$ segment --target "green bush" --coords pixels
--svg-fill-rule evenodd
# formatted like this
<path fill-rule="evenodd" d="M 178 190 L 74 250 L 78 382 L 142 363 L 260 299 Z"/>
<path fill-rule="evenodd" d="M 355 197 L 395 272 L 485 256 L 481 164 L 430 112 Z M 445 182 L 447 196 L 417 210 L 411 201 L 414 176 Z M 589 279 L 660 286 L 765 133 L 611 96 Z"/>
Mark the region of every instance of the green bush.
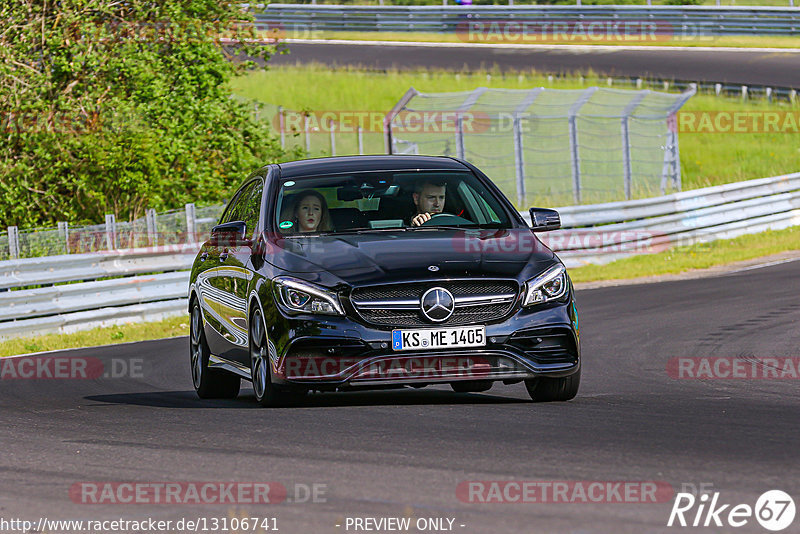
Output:
<path fill-rule="evenodd" d="M 237 72 L 257 68 L 254 61 L 232 63 L 230 46 L 223 37 L 240 43 L 238 49 L 264 65 L 277 48 L 248 43 L 253 27 L 240 23 L 250 16 L 232 4 L 215 0 L 177 0 L 166 2 L 135 0 L 64 0 L 57 2 L 10 0 L 0 5 L 0 174 L 0 225 L 39 226 L 62 220 L 73 222 L 102 221 L 104 213 L 114 213 L 119 221 L 142 216 L 146 207 L 162 210 L 190 202 L 217 202 L 227 196 L 255 167 L 286 157 L 266 123 L 254 121 L 251 106 L 230 98 L 227 83 Z"/>

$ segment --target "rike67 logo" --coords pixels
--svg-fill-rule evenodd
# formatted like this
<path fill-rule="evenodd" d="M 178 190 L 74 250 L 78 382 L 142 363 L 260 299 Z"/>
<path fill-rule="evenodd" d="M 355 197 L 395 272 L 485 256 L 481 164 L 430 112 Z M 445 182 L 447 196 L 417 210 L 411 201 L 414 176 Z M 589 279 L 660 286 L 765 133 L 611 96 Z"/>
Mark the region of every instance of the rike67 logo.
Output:
<path fill-rule="evenodd" d="M 712 494 L 704 493 L 698 496 L 682 492 L 677 494 L 667 523 L 668 527 L 676 526 L 687 527 L 728 527 L 739 528 L 752 523 L 753 519 L 764 528 L 771 531 L 782 531 L 793 523 L 796 512 L 795 504 L 791 496 L 780 490 L 770 490 L 760 495 L 754 506 L 743 503 L 735 505 L 721 502 L 719 491 Z"/>

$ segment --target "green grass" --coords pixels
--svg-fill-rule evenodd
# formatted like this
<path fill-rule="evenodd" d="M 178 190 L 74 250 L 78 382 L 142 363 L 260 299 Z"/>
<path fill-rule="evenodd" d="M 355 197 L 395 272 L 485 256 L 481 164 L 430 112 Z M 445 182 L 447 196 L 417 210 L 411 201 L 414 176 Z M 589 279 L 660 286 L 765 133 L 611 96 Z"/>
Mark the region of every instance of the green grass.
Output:
<path fill-rule="evenodd" d="M 189 315 L 170 318 L 158 322 L 134 323 L 76 332 L 67 334 L 52 334 L 34 337 L 23 337 L 0 341 L 0 357 L 46 351 L 58 350 L 115 344 L 188 335 L 189 327 Z"/>
<path fill-rule="evenodd" d="M 462 43 L 471 42 L 489 44 L 503 43 L 516 44 L 564 44 L 587 45 L 632 46 L 713 47 L 772 48 L 800 48 L 797 37 L 785 36 L 752 36 L 742 35 L 724 36 L 659 38 L 654 40 L 630 40 L 626 41 L 609 39 L 603 40 L 535 40 L 531 39 L 523 40 L 472 40 L 467 36 L 453 33 L 415 32 L 358 32 L 336 31 L 306 31 L 298 33 L 287 32 L 282 38 L 342 40 L 379 41 L 454 43 Z"/>
<path fill-rule="evenodd" d="M 674 274 L 768 256 L 782 252 L 800 250 L 800 225 L 788 229 L 741 236 L 730 240 L 721 240 L 685 247 L 680 247 L 654 254 L 641 255 L 623 259 L 604 265 L 591 265 L 570 269 L 570 275 L 574 282 L 586 282 L 602 280 L 630 279 L 665 274 Z"/>
<path fill-rule="evenodd" d="M 415 72 L 403 71 L 374 72 L 353 68 L 331 68 L 315 65 L 273 67 L 268 72 L 257 72 L 235 79 L 231 87 L 237 95 L 271 104 L 280 104 L 290 110 L 332 111 L 354 110 L 384 113 L 396 103 L 410 86 L 424 93 L 468 91 L 481 86 L 493 88 L 526 89 L 542 86 L 547 88 L 578 89 L 596 85 L 607 88 L 607 78 L 585 72 L 582 80 L 579 76 L 554 77 L 551 82 L 546 75 L 534 72 L 503 72 L 496 70 L 477 72 L 455 72 L 428 70 Z M 682 188 L 686 190 L 800 171 L 800 135 L 789 133 L 680 133 L 679 138 L 682 172 Z M 686 112 L 800 110 L 796 103 L 780 102 L 770 103 L 760 98 L 743 102 L 739 99 L 708 94 L 699 94 L 691 98 L 681 110 Z M 505 156 L 503 169 L 492 169 L 491 162 L 473 161 L 490 175 L 513 200 L 513 179 L 511 143 L 503 141 L 502 148 Z M 339 133 L 336 138 L 337 154 L 357 153 L 356 133 Z M 323 132 L 311 134 L 311 155 L 330 154 L 329 135 Z M 380 131 L 364 133 L 365 153 L 384 153 L 383 136 Z M 541 201 L 551 205 L 571 204 L 571 198 L 562 196 L 528 197 L 528 204 Z M 615 131 L 605 139 L 600 138 L 598 143 L 619 144 L 619 134 Z M 304 134 L 288 135 L 288 143 L 304 145 Z M 262 116 L 275 118 L 275 106 L 262 106 Z M 609 174 L 617 173 L 612 179 L 616 185 L 620 180 L 621 171 L 609 168 Z M 660 192 L 642 189 L 637 196 L 655 196 Z M 545 184 L 547 176 L 539 179 L 530 190 Z M 619 198 L 596 198 L 588 201 L 619 200 Z M 561 175 L 568 175 L 570 171 L 560 168 Z"/>

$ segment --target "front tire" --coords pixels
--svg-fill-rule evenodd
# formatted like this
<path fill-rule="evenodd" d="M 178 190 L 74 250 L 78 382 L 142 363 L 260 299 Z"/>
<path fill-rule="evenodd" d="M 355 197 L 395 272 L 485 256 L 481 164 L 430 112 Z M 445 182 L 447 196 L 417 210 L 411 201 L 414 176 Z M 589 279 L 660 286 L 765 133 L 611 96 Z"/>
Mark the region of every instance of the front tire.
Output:
<path fill-rule="evenodd" d="M 575 373 L 566 377 L 559 378 L 539 377 L 525 380 L 526 388 L 531 398 L 535 402 L 558 402 L 571 400 L 576 396 L 579 388 L 581 373 L 580 369 Z"/>
<path fill-rule="evenodd" d="M 287 395 L 271 382 L 271 367 L 268 344 L 263 317 L 260 310 L 256 310 L 252 315 L 250 325 L 250 335 L 251 373 L 253 389 L 258 403 L 264 407 L 279 407 L 287 404 Z"/>
<path fill-rule="evenodd" d="M 203 323 L 201 311 L 198 302 L 194 301 L 192 308 L 190 327 L 190 361 L 193 384 L 198 396 L 202 399 L 224 398 L 228 399 L 237 398 L 240 389 L 241 381 L 239 377 L 218 369 L 209 369 L 208 364 L 210 354 L 203 329 Z"/>

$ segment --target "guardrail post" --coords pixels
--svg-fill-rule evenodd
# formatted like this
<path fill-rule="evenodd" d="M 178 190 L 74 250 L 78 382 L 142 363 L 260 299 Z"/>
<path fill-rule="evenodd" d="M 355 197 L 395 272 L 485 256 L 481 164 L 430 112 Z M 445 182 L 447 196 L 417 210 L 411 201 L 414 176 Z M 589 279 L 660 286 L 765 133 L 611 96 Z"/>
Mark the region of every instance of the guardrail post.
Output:
<path fill-rule="evenodd" d="M 571 167 L 573 186 L 573 201 L 575 205 L 580 204 L 580 190 L 581 186 L 580 167 L 577 133 L 576 122 L 576 117 L 571 115 L 568 119 L 569 123 L 569 133 L 570 153 Z"/>
<path fill-rule="evenodd" d="M 410 87 L 403 96 L 384 117 L 383 126 L 385 153 L 390 155 L 393 154 L 393 148 L 394 142 L 393 138 L 392 123 L 394 119 L 405 107 L 413 98 L 420 93 L 412 87 Z"/>
<path fill-rule="evenodd" d="M 192 202 L 185 205 L 186 218 L 187 230 L 187 243 L 197 243 L 196 234 L 196 223 L 195 206 Z"/>
<path fill-rule="evenodd" d="M 331 156 L 336 156 L 335 128 L 333 121 L 329 121 L 330 139 L 330 144 Z"/>
<path fill-rule="evenodd" d="M 577 126 L 576 121 L 577 115 L 581 107 L 590 99 L 592 95 L 597 89 L 597 87 L 589 87 L 582 95 L 579 99 L 574 102 L 570 109 L 568 114 L 569 136 L 571 162 L 573 185 L 573 199 L 575 206 L 581 203 L 581 176 Z"/>
<path fill-rule="evenodd" d="M 285 147 L 285 119 L 282 105 L 278 107 L 279 130 L 281 147 L 283 150 Z"/>
<path fill-rule="evenodd" d="M 645 97 L 651 91 L 647 90 L 643 90 L 627 104 L 623 111 L 621 122 L 622 148 L 624 179 L 624 188 L 626 200 L 630 200 L 632 195 L 632 176 L 631 153 L 631 148 L 629 130 L 629 118 Z"/>
<path fill-rule="evenodd" d="M 520 103 L 516 108 L 513 117 L 513 132 L 515 159 L 515 165 L 517 196 L 518 206 L 524 209 L 527 200 L 525 178 L 522 121 L 522 115 L 534 102 L 544 88 L 539 87 L 531 90 Z"/>
<path fill-rule="evenodd" d="M 773 90 L 771 87 L 767 87 L 765 90 L 766 95 L 768 102 L 772 103 L 772 96 Z"/>
<path fill-rule="evenodd" d="M 716 83 L 715 86 L 715 90 L 716 96 L 720 96 L 722 85 L 721 83 Z"/>
<path fill-rule="evenodd" d="M 516 179 L 517 197 L 517 205 L 524 210 L 526 200 L 525 181 L 524 158 L 523 153 L 521 119 L 519 115 L 515 114 L 513 121 L 513 132 L 515 163 Z"/>
<path fill-rule="evenodd" d="M 678 135 L 677 112 L 690 97 L 696 94 L 697 90 L 697 83 L 691 83 L 689 90 L 685 91 L 681 96 L 669 109 L 667 123 L 668 128 L 667 139 L 664 149 L 664 159 L 662 169 L 662 177 L 660 187 L 662 194 L 665 194 L 668 178 L 672 183 L 673 189 L 680 191 L 682 187 L 681 180 L 681 170 L 679 154 Z"/>
<path fill-rule="evenodd" d="M 18 230 L 17 226 L 10 226 L 7 228 L 9 247 L 9 254 L 11 259 L 18 259 L 20 254 L 19 243 Z"/>
<path fill-rule="evenodd" d="M 304 121 L 305 143 L 306 154 L 310 154 L 310 133 L 309 129 L 310 127 L 310 123 L 309 116 L 305 114 Z"/>
<path fill-rule="evenodd" d="M 742 100 L 745 101 L 747 100 L 748 96 L 748 88 L 746 85 L 742 85 L 741 88 Z"/>
<path fill-rule="evenodd" d="M 258 122 L 260 118 L 259 108 L 258 103 L 254 103 L 254 117 L 256 122 Z"/>
<path fill-rule="evenodd" d="M 69 239 L 69 231 L 68 222 L 58 222 L 58 232 L 64 243 L 65 254 L 70 254 Z"/>
<path fill-rule="evenodd" d="M 460 159 L 465 159 L 465 153 L 463 133 L 463 114 L 467 112 L 475 103 L 482 94 L 487 91 L 487 87 L 479 87 L 470 93 L 467 97 L 457 109 L 456 112 L 456 128 L 455 137 L 457 157 Z"/>
<path fill-rule="evenodd" d="M 461 115 L 462 114 L 458 114 L 456 121 L 455 141 L 456 147 L 456 157 L 463 160 L 465 156 L 465 152 L 463 134 L 463 119 Z"/>
<path fill-rule="evenodd" d="M 364 155 L 363 134 L 363 130 L 361 126 L 360 125 L 357 129 L 358 150 L 360 155 Z"/>
<path fill-rule="evenodd" d="M 105 217 L 106 249 L 110 251 L 116 249 L 116 227 L 115 218 L 114 214 L 106 214 Z"/>
<path fill-rule="evenodd" d="M 798 92 L 794 89 L 792 89 L 789 94 L 789 99 L 792 104 L 794 104 L 796 99 L 797 93 Z"/>
<path fill-rule="evenodd" d="M 154 247 L 158 245 L 157 214 L 155 209 L 150 208 L 146 210 L 146 220 L 148 239 L 148 246 Z"/>

